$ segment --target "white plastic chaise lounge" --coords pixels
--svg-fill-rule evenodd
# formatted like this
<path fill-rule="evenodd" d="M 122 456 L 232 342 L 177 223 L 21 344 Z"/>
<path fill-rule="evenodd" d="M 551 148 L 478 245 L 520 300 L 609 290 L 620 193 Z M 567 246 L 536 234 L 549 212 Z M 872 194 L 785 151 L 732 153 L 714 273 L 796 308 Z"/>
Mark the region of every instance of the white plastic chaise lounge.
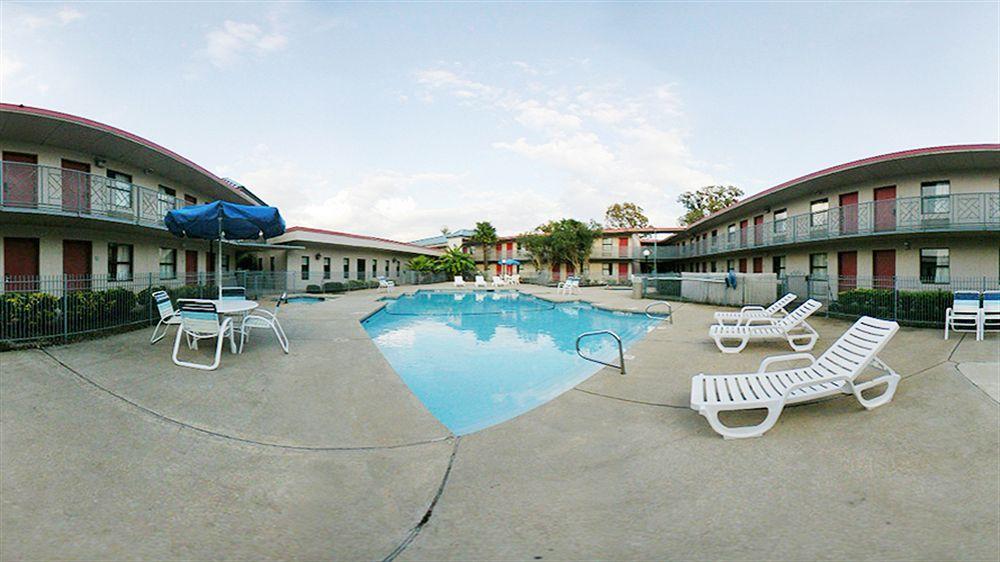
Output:
<path fill-rule="evenodd" d="M 1000 291 L 995 290 L 983 291 L 981 337 L 984 338 L 987 331 L 1000 331 Z"/>
<path fill-rule="evenodd" d="M 568 295 L 573 293 L 574 289 L 579 294 L 579 277 L 568 277 L 565 281 L 557 284 L 557 294 L 564 294 Z"/>
<path fill-rule="evenodd" d="M 179 314 L 173 307 L 168 294 L 164 291 L 156 291 L 152 295 L 157 307 L 160 317 L 158 324 L 154 327 L 154 331 L 150 339 L 150 344 L 155 344 L 165 337 L 170 327 L 180 325 L 181 321 Z M 163 332 L 159 333 L 160 326 L 163 326 Z"/>
<path fill-rule="evenodd" d="M 289 342 L 278 320 L 277 315 L 282 302 L 287 300 L 287 293 L 283 293 L 277 300 L 273 313 L 259 308 L 244 317 L 242 322 L 241 331 L 241 338 L 239 346 L 239 352 L 242 353 L 245 343 L 249 338 L 251 329 L 269 329 L 273 331 L 281 347 L 285 354 L 289 354 Z"/>
<path fill-rule="evenodd" d="M 478 275 L 476 276 L 475 277 L 475 286 L 478 287 L 486 287 L 488 286 L 485 280 L 484 276 Z"/>
<path fill-rule="evenodd" d="M 453 282 L 455 287 L 463 287 L 465 286 L 465 282 L 462 276 L 455 276 Z"/>
<path fill-rule="evenodd" d="M 507 281 L 499 276 L 494 276 L 492 279 L 492 286 L 495 288 L 507 286 Z"/>
<path fill-rule="evenodd" d="M 840 394 L 853 394 L 863 407 L 869 410 L 889 402 L 892 398 L 901 377 L 876 356 L 899 329 L 898 323 L 863 316 L 818 359 L 807 353 L 797 353 L 767 357 L 761 363 L 757 372 L 749 374 L 719 375 L 700 374 L 692 378 L 690 407 L 706 418 L 713 430 L 728 439 L 761 436 L 775 424 L 785 405 L 816 400 L 828 396 Z M 759 425 L 738 427 L 727 426 L 718 419 L 719 411 L 767 409 L 767 416 Z M 766 372 L 769 366 L 777 362 L 810 360 L 809 366 L 770 372 Z M 855 381 L 870 366 L 885 373 L 868 381 L 859 383 Z M 886 385 L 885 391 L 876 397 L 866 399 L 861 392 L 881 385 Z"/>
<path fill-rule="evenodd" d="M 215 305 L 212 301 L 198 300 L 179 300 L 181 323 L 177 331 L 172 356 L 173 361 L 176 365 L 205 370 L 213 370 L 217 368 L 221 359 L 221 353 L 224 340 L 228 337 L 232 354 L 237 352 L 232 318 L 222 318 L 218 313 Z M 183 361 L 177 358 L 182 337 L 186 337 L 189 349 L 197 349 L 197 341 L 201 339 L 217 338 L 216 347 L 213 363 L 206 364 Z"/>
<path fill-rule="evenodd" d="M 781 318 L 769 320 L 767 324 L 754 324 L 738 326 L 716 324 L 710 327 L 709 334 L 723 353 L 740 353 L 751 340 L 768 339 L 786 339 L 793 350 L 798 352 L 811 350 L 818 338 L 818 333 L 806 322 L 807 318 L 821 308 L 822 304 L 815 300 L 809 299 L 786 316 Z M 726 341 L 739 341 L 735 346 L 725 344 Z"/>
<path fill-rule="evenodd" d="M 395 282 L 383 276 L 378 277 L 379 286 L 379 290 L 383 290 L 387 293 L 391 293 L 392 290 L 395 286 Z"/>
<path fill-rule="evenodd" d="M 792 293 L 788 293 L 768 307 L 756 306 L 743 306 L 740 311 L 717 311 L 714 315 L 716 322 L 721 325 L 736 325 L 749 324 L 752 320 L 767 319 L 771 319 L 787 315 L 786 306 L 795 300 L 798 297 Z"/>
<path fill-rule="evenodd" d="M 944 337 L 947 341 L 950 332 L 975 332 L 977 341 L 982 339 L 983 327 L 983 314 L 980 304 L 980 293 L 976 291 L 954 291 L 953 306 L 946 309 Z"/>

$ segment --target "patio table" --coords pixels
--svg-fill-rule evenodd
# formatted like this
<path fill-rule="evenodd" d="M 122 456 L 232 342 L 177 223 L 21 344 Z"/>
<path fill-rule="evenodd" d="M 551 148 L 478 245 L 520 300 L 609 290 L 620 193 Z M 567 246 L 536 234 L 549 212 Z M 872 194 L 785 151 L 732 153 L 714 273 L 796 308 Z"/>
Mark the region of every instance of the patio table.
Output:
<path fill-rule="evenodd" d="M 205 299 L 209 302 L 212 302 L 215 306 L 218 313 L 222 315 L 233 316 L 234 327 L 233 327 L 234 333 L 240 333 L 242 336 L 242 326 L 235 326 L 237 317 L 241 318 L 259 306 L 259 302 L 245 299 Z"/>

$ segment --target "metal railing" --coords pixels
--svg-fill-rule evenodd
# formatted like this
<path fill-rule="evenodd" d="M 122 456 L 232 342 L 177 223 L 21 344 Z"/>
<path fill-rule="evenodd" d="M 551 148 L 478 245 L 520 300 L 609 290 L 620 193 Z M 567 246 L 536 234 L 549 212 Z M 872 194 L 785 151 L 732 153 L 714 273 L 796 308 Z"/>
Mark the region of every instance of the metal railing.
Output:
<path fill-rule="evenodd" d="M 866 202 L 855 205 L 832 208 L 826 211 L 793 215 L 784 220 L 763 222 L 730 232 L 725 227 L 718 229 L 717 236 L 696 240 L 689 239 L 683 246 L 676 244 L 651 248 L 649 259 L 682 259 L 735 251 L 801 243 L 883 234 L 991 230 L 1000 229 L 1000 192 L 981 192 L 928 197 L 912 197 Z M 635 259 L 648 259 L 639 252 Z"/>
<path fill-rule="evenodd" d="M 658 301 L 648 304 L 644 311 L 646 316 L 651 319 L 668 319 L 670 324 L 673 324 L 672 308 L 671 304 L 665 301 Z M 651 309 L 658 306 L 664 306 L 667 308 L 667 312 L 666 316 L 655 316 L 650 313 Z"/>
<path fill-rule="evenodd" d="M 621 375 L 626 375 L 622 340 L 616 333 L 610 330 L 599 330 L 580 334 L 577 338 L 575 343 L 576 353 L 583 359 L 620 370 Z M 620 361 L 619 365 L 609 363 L 584 355 L 581 350 L 580 345 L 581 340 L 587 337 L 601 335 L 603 334 L 610 335 L 617 343 Z"/>
<path fill-rule="evenodd" d="M 84 172 L 43 165 L 4 161 L 0 167 L 2 186 L 0 193 L 0 209 L 6 210 L 90 217 L 155 227 L 163 227 L 163 218 L 167 212 L 191 204 L 183 200 L 156 190 L 121 180 Z"/>

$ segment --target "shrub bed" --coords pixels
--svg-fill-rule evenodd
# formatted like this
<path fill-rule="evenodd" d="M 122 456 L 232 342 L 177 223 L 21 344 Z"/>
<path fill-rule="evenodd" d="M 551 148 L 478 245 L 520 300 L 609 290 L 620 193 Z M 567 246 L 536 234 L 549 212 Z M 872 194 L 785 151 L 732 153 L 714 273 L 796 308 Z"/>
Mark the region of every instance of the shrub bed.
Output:
<path fill-rule="evenodd" d="M 891 289 L 873 289 L 859 288 L 839 293 L 837 300 L 830 303 L 829 310 L 831 315 L 853 317 L 865 315 L 896 320 L 901 323 L 917 325 L 943 325 L 945 312 L 952 302 L 952 293 L 945 291 L 895 291 Z"/>

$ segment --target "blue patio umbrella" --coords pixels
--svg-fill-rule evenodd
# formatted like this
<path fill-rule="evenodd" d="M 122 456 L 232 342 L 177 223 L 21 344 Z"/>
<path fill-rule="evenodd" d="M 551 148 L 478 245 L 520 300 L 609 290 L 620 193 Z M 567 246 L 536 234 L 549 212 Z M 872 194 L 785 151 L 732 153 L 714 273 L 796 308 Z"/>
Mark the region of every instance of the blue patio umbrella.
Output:
<path fill-rule="evenodd" d="M 519 260 L 511 258 L 507 258 L 507 259 L 500 260 L 498 263 L 502 265 L 520 265 L 521 262 Z"/>
<path fill-rule="evenodd" d="M 216 201 L 208 204 L 190 206 L 170 211 L 165 216 L 164 221 L 169 231 L 176 236 L 220 241 L 216 258 L 216 270 L 221 275 L 222 240 L 247 240 L 274 237 L 285 233 L 285 223 L 276 207 L 243 205 L 222 201 Z"/>

